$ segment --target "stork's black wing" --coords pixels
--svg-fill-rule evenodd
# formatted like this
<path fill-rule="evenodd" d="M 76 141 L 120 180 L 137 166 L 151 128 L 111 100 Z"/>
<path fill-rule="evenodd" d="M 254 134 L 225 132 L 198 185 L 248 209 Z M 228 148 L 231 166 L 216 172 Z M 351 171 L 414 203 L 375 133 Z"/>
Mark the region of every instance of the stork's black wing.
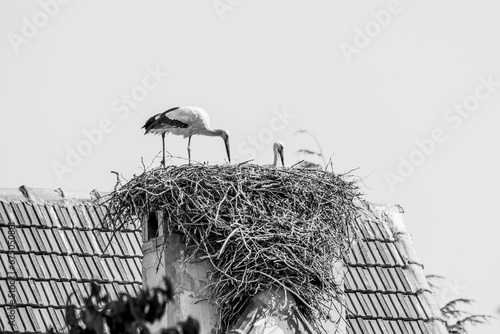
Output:
<path fill-rule="evenodd" d="M 168 113 L 173 111 L 179 109 L 179 107 L 174 107 L 162 113 L 157 114 L 149 118 L 145 124 L 142 128 L 144 128 L 146 134 L 152 129 L 156 129 L 163 128 L 166 124 L 170 127 L 185 128 L 189 125 L 184 122 L 167 117 Z"/>

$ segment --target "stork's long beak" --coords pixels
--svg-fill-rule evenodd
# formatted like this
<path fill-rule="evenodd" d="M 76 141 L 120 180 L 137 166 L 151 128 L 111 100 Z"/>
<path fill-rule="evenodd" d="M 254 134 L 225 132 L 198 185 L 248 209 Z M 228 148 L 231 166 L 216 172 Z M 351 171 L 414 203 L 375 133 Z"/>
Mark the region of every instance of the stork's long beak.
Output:
<path fill-rule="evenodd" d="M 279 156 L 280 154 L 280 159 L 282 163 L 283 168 L 284 166 L 284 150 L 282 149 L 280 150 L 278 150 Z"/>
<path fill-rule="evenodd" d="M 228 139 L 224 139 L 225 146 L 228 159 L 229 163 L 231 163 L 230 148 L 229 140 Z"/>

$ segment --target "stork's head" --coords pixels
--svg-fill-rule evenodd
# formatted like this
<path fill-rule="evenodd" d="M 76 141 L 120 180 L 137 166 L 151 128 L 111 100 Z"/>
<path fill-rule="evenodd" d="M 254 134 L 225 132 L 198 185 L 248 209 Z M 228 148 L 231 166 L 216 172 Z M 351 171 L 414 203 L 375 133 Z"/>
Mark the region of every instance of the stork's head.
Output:
<path fill-rule="evenodd" d="M 274 165 L 276 166 L 277 161 L 276 161 L 278 154 L 283 167 L 284 167 L 284 146 L 282 142 L 275 142 L 273 146 L 273 149 L 275 154 L 275 158 Z"/>
<path fill-rule="evenodd" d="M 229 131 L 225 129 L 219 129 L 221 130 L 217 130 L 217 135 L 219 135 L 224 141 L 227 155 L 229 163 L 231 162 L 230 150 L 229 135 Z"/>

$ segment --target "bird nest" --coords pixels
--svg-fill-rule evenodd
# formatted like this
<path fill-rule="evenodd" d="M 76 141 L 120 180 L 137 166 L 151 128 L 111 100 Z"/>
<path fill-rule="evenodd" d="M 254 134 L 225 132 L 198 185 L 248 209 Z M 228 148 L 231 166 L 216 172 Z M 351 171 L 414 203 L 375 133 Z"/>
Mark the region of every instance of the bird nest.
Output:
<path fill-rule="evenodd" d="M 219 324 L 224 331 L 238 319 L 251 297 L 271 286 L 282 286 L 294 296 L 299 310 L 316 328 L 321 328 L 321 320 L 328 319 L 333 301 L 341 301 L 342 289 L 338 271 L 334 271 L 335 264 L 342 264 L 350 246 L 352 236 L 350 227 L 360 211 L 355 201 L 360 195 L 356 182 L 347 174 L 340 175 L 325 171 L 298 169 L 281 169 L 251 165 L 184 165 L 146 170 L 122 185 L 118 185 L 104 203 L 108 208 L 107 221 L 114 230 L 136 219 L 146 217 L 152 212 L 159 211 L 163 212 L 165 235 L 174 232 L 182 234 L 187 247 L 187 256 L 196 256 L 207 259 L 214 266 L 209 275 L 211 282 L 206 288 L 211 300 L 220 309 Z"/>

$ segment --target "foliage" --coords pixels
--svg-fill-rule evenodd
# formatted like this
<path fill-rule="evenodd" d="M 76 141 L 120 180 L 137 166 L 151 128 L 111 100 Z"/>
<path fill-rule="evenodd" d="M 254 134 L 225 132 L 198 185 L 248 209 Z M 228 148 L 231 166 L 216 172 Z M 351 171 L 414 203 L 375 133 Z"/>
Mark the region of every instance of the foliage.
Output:
<path fill-rule="evenodd" d="M 449 334 L 465 334 L 469 333 L 467 329 L 468 325 L 476 325 L 487 324 L 492 317 L 488 315 L 476 315 L 461 309 L 464 305 L 468 305 L 473 304 L 474 300 L 468 299 L 459 298 L 452 300 L 442 307 L 441 306 L 441 311 L 443 315 Z"/>
<path fill-rule="evenodd" d="M 312 137 L 316 144 L 318 148 L 319 152 L 314 151 L 309 149 L 301 149 L 297 150 L 298 155 L 303 155 L 307 157 L 307 159 L 304 159 L 299 165 L 300 168 L 309 169 L 313 169 L 322 170 L 326 168 L 326 163 L 322 148 L 319 142 L 315 136 L 309 131 L 304 129 L 300 129 L 293 134 L 296 135 L 307 134 Z M 321 158 L 322 164 L 314 162 L 309 160 L 310 157 L 317 157 Z"/>
<path fill-rule="evenodd" d="M 82 310 L 78 310 L 77 306 L 70 304 L 70 298 L 69 297 L 65 312 L 66 314 L 65 318 L 70 334 L 101 334 L 105 333 L 116 334 L 150 334 L 147 324 L 152 324 L 163 316 L 167 303 L 172 301 L 174 292 L 172 285 L 169 279 L 165 276 L 164 281 L 165 288 L 143 289 L 136 298 L 124 293 L 120 293 L 117 300 L 109 300 L 109 296 L 101 294 L 101 287 L 92 281 L 91 286 L 91 291 L 89 297 L 84 298 L 84 306 Z M 194 319 L 189 316 L 186 321 L 178 323 L 176 327 L 161 329 L 160 334 L 197 334 L 199 331 L 199 323 Z M 49 329 L 48 334 L 56 333 L 53 329 Z"/>
<path fill-rule="evenodd" d="M 211 300 L 220 310 L 218 326 L 224 331 L 234 323 L 249 301 L 256 293 L 271 286 L 278 285 L 290 292 L 296 299 L 300 310 L 310 322 L 319 326 L 320 320 L 328 317 L 332 300 L 341 298 L 341 289 L 332 268 L 334 263 L 342 261 L 350 246 L 349 225 L 357 218 L 359 209 L 355 202 L 359 195 L 356 183 L 350 180 L 348 175 L 338 175 L 324 171 L 297 169 L 281 169 L 246 164 L 220 166 L 194 165 L 172 166 L 147 170 L 115 189 L 104 203 L 108 209 L 107 223 L 115 230 L 139 217 L 145 218 L 152 212 L 161 211 L 163 215 L 165 235 L 175 232 L 184 236 L 187 247 L 187 257 L 195 256 L 210 261 L 214 269 L 208 274 L 212 281 L 206 288 Z"/>
<path fill-rule="evenodd" d="M 489 324 L 489 320 L 494 317 L 487 315 L 477 315 L 464 310 L 463 307 L 468 306 L 474 303 L 474 300 L 463 298 L 456 298 L 448 302 L 440 308 L 443 318 L 445 324 L 449 333 L 452 334 L 466 334 L 470 332 L 466 329 L 470 326 Z M 438 279 L 444 280 L 444 277 L 436 275 L 428 275 L 427 278 L 429 281 L 431 288 L 439 294 L 443 288 L 433 282 Z"/>

